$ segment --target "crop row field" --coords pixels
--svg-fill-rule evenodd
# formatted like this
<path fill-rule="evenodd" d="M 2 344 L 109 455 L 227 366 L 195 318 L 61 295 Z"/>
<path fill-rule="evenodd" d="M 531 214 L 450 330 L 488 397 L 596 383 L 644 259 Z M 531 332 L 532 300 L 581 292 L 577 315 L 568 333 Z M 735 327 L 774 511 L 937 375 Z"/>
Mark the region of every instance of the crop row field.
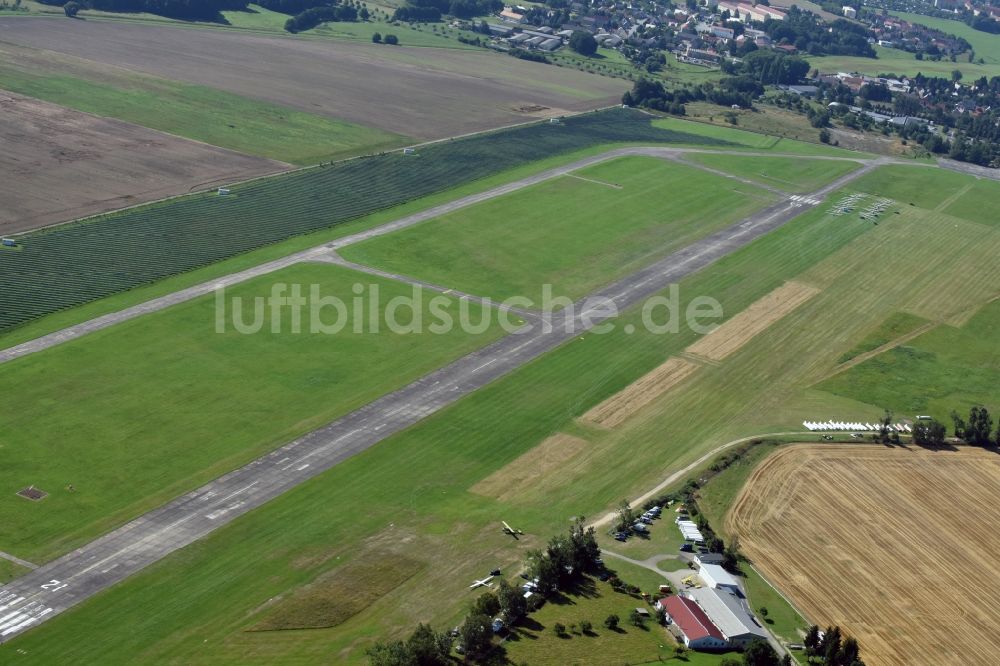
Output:
<path fill-rule="evenodd" d="M 184 29 L 177 26 L 105 21 L 70 21 L 47 18 L 0 18 L 2 40 L 23 47 L 71 56 L 96 63 L 95 69 L 112 66 L 139 73 L 208 88 L 421 140 L 437 139 L 529 121 L 542 115 L 562 115 L 600 108 L 619 102 L 629 82 L 567 68 L 547 67 L 483 49 L 423 48 L 377 44 L 351 39 L 314 38 L 236 29 Z"/>
<path fill-rule="evenodd" d="M 729 514 L 728 527 L 754 565 L 783 591 L 815 623 L 825 627 L 835 623 L 859 641 L 865 663 L 876 666 L 991 663 L 1000 649 L 997 596 L 993 593 L 1000 581 L 992 554 L 997 548 L 998 523 L 992 501 L 1000 491 L 1000 460 L 995 453 L 976 448 L 937 451 L 872 445 L 812 445 L 786 447 L 765 460 L 751 475 Z"/>
<path fill-rule="evenodd" d="M 112 65 L 0 41 L 0 89 L 24 95 L 86 113 L 118 120 L 235 151 L 298 165 L 305 165 L 398 147 L 413 142 L 409 138 L 366 125 L 348 122 L 323 115 L 220 90 L 131 71 Z M 93 192 L 107 188 L 107 178 L 91 178 L 87 184 Z M 51 187 L 55 184 L 45 181 L 43 172 L 33 179 Z M 84 217 L 82 213 L 56 221 Z"/>
<path fill-rule="evenodd" d="M 622 142 L 673 143 L 684 141 L 717 144 L 717 139 L 701 138 L 651 126 L 651 116 L 632 110 L 615 109 L 565 119 L 561 124 L 541 123 L 425 146 L 415 155 L 385 154 L 309 169 L 283 177 L 250 182 L 232 188 L 228 196 L 205 194 L 182 198 L 43 231 L 22 238 L 20 251 L 0 253 L 0 282 L 8 286 L 0 319 L 0 330 L 11 328 L 34 318 L 199 267 L 297 235 L 331 227 L 369 213 L 555 155 L 605 143 Z"/>

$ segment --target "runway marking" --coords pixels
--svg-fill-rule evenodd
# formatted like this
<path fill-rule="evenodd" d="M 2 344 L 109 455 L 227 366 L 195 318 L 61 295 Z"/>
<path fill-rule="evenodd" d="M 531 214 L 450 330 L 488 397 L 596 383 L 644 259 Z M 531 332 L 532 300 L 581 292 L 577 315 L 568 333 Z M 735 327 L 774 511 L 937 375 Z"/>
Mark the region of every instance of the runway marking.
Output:
<path fill-rule="evenodd" d="M 240 489 L 221 499 L 220 502 L 224 502 L 229 499 L 235 496 L 244 492 L 250 488 L 258 484 L 259 480 L 253 482 L 246 486 Z"/>

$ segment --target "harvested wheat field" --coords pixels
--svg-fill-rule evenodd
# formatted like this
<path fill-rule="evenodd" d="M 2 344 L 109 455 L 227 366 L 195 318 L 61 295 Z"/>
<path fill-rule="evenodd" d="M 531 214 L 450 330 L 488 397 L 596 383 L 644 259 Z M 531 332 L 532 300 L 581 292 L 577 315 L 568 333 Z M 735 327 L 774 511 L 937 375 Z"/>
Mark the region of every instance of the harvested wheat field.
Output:
<path fill-rule="evenodd" d="M 865 445 L 797 445 L 783 449 L 766 460 L 751 475 L 727 517 L 727 530 L 738 536 L 744 551 L 761 573 L 787 596 L 810 621 L 821 625 L 838 624 L 859 641 L 865 662 L 872 666 L 888 665 L 995 664 L 1000 653 L 1000 578 L 1000 520 L 995 503 L 1000 494 L 1000 454 L 966 447 L 956 451 L 935 451 Z"/>
<path fill-rule="evenodd" d="M 530 490 L 536 490 L 574 458 L 588 447 L 589 443 L 584 439 L 563 433 L 558 433 L 549 437 L 508 464 L 483 479 L 470 488 L 471 492 L 505 501 L 515 499 Z"/>
<path fill-rule="evenodd" d="M 820 290 L 811 286 L 794 282 L 788 282 L 763 297 L 687 348 L 687 352 L 712 360 L 719 361 L 738 351 L 754 337 L 816 295 Z"/>
<path fill-rule="evenodd" d="M 109 118 L 103 118 L 0 90 L 0 145 L 4 146 L 0 154 L 0 233 L 9 234 L 209 187 L 285 170 L 291 167 L 284 163 L 247 155 L 166 134 Z"/>
<path fill-rule="evenodd" d="M 697 369 L 699 365 L 680 358 L 672 358 L 588 411 L 581 417 L 585 421 L 606 428 L 614 428 L 667 391 L 682 381 Z"/>

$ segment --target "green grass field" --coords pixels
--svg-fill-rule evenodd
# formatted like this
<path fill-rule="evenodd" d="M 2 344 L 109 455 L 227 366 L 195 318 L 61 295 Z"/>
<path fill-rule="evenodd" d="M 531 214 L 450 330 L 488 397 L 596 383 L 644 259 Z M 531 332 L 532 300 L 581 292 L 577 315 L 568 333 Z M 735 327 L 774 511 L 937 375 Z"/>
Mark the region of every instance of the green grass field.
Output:
<path fill-rule="evenodd" d="M 382 634 L 400 632 L 418 616 L 450 627 L 461 615 L 467 578 L 486 566 L 514 567 L 526 550 L 564 528 L 566 516 L 603 510 L 629 489 L 647 487 L 667 470 L 694 459 L 705 446 L 733 432 L 762 427 L 744 420 L 758 406 L 745 399 L 759 387 L 758 379 L 737 371 L 725 384 L 739 383 L 742 388 L 725 395 L 699 389 L 653 420 L 642 418 L 621 432 L 592 433 L 594 446 L 573 477 L 553 475 L 549 485 L 504 504 L 464 490 L 518 456 L 554 431 L 570 426 L 573 418 L 694 340 L 689 332 L 677 336 L 627 335 L 619 330 L 611 334 L 585 336 L 265 506 L 75 611 L 13 643 L 41 659 L 54 652 L 86 662 L 99 647 L 82 638 L 96 610 L 103 624 L 121 628 L 103 639 L 98 652 L 107 663 L 168 659 L 225 663 L 280 659 L 307 660 L 334 653 L 353 663 L 362 658 L 355 646 Z M 408 555 L 429 563 L 425 571 L 335 629 L 289 634 L 242 631 L 262 618 L 253 608 L 330 570 L 359 548 L 378 553 L 405 540 Z M 731 313 L 736 311 L 870 229 L 813 212 L 681 285 L 684 295 L 715 293 Z M 501 516 L 524 528 L 529 536 L 515 544 L 496 527 Z M 631 442 L 627 460 L 619 455 L 623 435 Z M 363 520 L 347 509 L 363 506 Z M 625 319 L 638 322 L 638 312 Z M 815 342 L 807 335 L 800 344 Z"/>
<path fill-rule="evenodd" d="M 1000 75 L 1000 64 L 988 61 L 982 65 L 969 63 L 962 57 L 955 63 L 946 58 L 939 61 L 923 60 L 918 62 L 912 54 L 901 50 L 876 46 L 877 59 L 849 56 L 825 56 L 808 58 L 811 66 L 822 73 L 857 72 L 874 76 L 882 74 L 894 74 L 900 76 L 913 76 L 919 73 L 929 76 L 941 77 L 950 79 L 952 70 L 961 70 L 964 79 L 970 81 L 983 76 L 991 77 Z M 991 41 L 998 37 L 979 33 Z"/>
<path fill-rule="evenodd" d="M 44 561 L 102 533 L 111 527 L 366 403 L 497 337 L 496 327 L 481 335 L 466 335 L 457 328 L 445 335 L 396 335 L 384 329 L 377 333 L 355 332 L 353 320 L 337 335 L 311 333 L 304 317 L 301 334 L 290 333 L 290 313 L 283 311 L 283 333 L 271 333 L 269 323 L 261 333 L 243 336 L 229 323 L 224 333 L 216 332 L 214 297 L 206 297 L 1 366 L 0 382 L 9 414 L 0 485 L 12 490 L 0 497 L 0 520 L 5 526 L 2 549 L 33 561 Z M 305 294 L 312 284 L 351 303 L 353 283 L 378 286 L 384 300 L 411 293 L 409 287 L 324 264 L 303 264 L 233 288 L 230 295 L 245 298 L 266 296 L 274 283 L 301 284 Z M 32 484 L 51 493 L 43 502 L 32 503 L 15 496 L 14 491 Z"/>
<path fill-rule="evenodd" d="M 412 142 L 409 138 L 376 129 L 299 111 L 210 88 L 119 70 L 100 72 L 80 67 L 75 59 L 54 56 L 51 60 L 24 62 L 16 57 L 0 62 L 0 88 L 89 113 L 118 119 L 225 148 L 297 164 L 307 164 L 395 147 Z M 0 44 L 0 54 L 7 49 Z"/>
<path fill-rule="evenodd" d="M 987 64 L 1000 64 L 1000 37 L 986 32 L 975 30 L 961 21 L 938 18 L 912 13 L 892 11 L 891 14 L 911 22 L 923 25 L 965 39 L 974 48 L 976 59 L 982 58 Z"/>
<path fill-rule="evenodd" d="M 636 607 L 645 607 L 653 614 L 652 608 L 640 598 L 614 592 L 608 584 L 597 581 L 589 581 L 580 594 L 567 595 L 563 603 L 549 603 L 532 616 L 530 625 L 515 632 L 512 638 L 504 643 L 507 659 L 514 664 L 524 663 L 557 666 L 576 664 L 636 664 L 652 662 L 679 665 L 707 666 L 717 664 L 722 660 L 723 656 L 687 652 L 683 659 L 674 658 L 675 639 L 653 620 L 647 621 L 643 627 L 635 627 L 628 622 L 629 613 Z M 621 623 L 617 631 L 608 630 L 602 623 L 611 614 L 619 615 Z M 583 634 L 578 625 L 583 621 L 589 621 L 594 627 L 589 635 Z M 558 622 L 567 627 L 566 635 L 558 636 L 552 627 Z M 622 574 L 623 579 L 629 581 L 627 575 Z"/>
<path fill-rule="evenodd" d="M 778 157 L 743 157 L 728 155 L 697 154 L 688 156 L 686 159 L 792 193 L 812 192 L 825 184 L 860 167 L 858 162 L 802 159 L 793 161 Z"/>
<path fill-rule="evenodd" d="M 691 120 L 685 120 L 674 117 L 663 117 L 653 122 L 655 126 L 723 141 L 731 144 L 721 149 L 730 150 L 742 148 L 750 149 L 754 152 L 761 151 L 799 155 L 823 155 L 847 157 L 865 157 L 864 154 L 818 143 L 810 143 L 732 127 Z M 725 110 L 720 107 L 713 107 L 719 111 L 719 118 Z"/>
<path fill-rule="evenodd" d="M 189 663 L 309 663 L 336 655 L 339 662 L 361 663 L 363 647 L 379 637 L 404 635 L 419 619 L 443 627 L 454 626 L 470 599 L 466 584 L 495 565 L 513 573 L 528 550 L 564 529 L 569 515 L 600 515 L 624 496 L 634 496 L 717 445 L 745 435 L 800 429 L 804 418 L 870 419 L 878 415 L 873 404 L 815 389 L 844 354 L 866 340 L 893 312 L 904 311 L 928 319 L 950 319 L 979 307 L 1000 290 L 1000 277 L 995 270 L 955 271 L 960 260 L 982 267 L 1000 251 L 1000 233 L 993 227 L 902 204 L 887 213 L 877 227 L 854 216 L 830 216 L 820 207 L 681 283 L 682 305 L 698 295 L 713 295 L 729 318 L 791 278 L 814 286 L 822 291 L 719 364 L 700 367 L 679 390 L 668 393 L 612 431 L 600 430 L 577 423 L 577 416 L 694 342 L 696 336 L 688 330 L 676 335 L 626 334 L 622 325 L 606 335 L 586 335 L 305 484 L 0 650 L 25 650 L 25 663 L 49 663 L 55 659 L 114 664 L 165 661 Z M 424 563 L 422 570 L 335 627 L 304 632 L 246 632 L 269 615 L 268 601 L 325 578 L 355 557 L 376 561 L 401 554 Z M 477 482 L 509 464 L 554 432 L 571 432 L 590 443 L 577 457 L 516 497 L 503 501 L 468 491 Z M 499 531 L 501 518 L 526 530 L 527 536 L 517 543 Z M 639 312 L 624 313 L 620 323 L 639 323 Z"/>
<path fill-rule="evenodd" d="M 953 409 L 965 416 L 972 405 L 983 404 L 995 411 L 1000 407 L 1000 354 L 995 343 L 994 334 L 1000 324 L 1000 301 L 987 306 L 961 327 L 943 325 L 905 344 L 866 361 L 822 383 L 819 387 L 833 393 L 892 410 L 901 417 L 912 418 L 918 414 L 932 415 L 942 422 L 950 424 L 949 415 Z"/>
<path fill-rule="evenodd" d="M 774 201 L 773 195 L 735 181 L 654 158 L 625 158 L 602 164 L 495 199 L 394 234 L 359 243 L 341 251 L 344 258 L 474 293 L 501 299 L 527 295 L 537 308 L 542 302 L 542 285 L 551 283 L 553 294 L 577 299 L 616 278 L 629 273 Z"/>

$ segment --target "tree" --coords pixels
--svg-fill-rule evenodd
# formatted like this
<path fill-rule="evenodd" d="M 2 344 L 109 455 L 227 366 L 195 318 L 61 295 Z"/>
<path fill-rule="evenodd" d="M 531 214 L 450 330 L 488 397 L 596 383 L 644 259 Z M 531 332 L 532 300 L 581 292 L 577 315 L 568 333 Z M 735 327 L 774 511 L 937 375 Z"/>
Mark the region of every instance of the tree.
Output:
<path fill-rule="evenodd" d="M 582 55 L 589 57 L 594 55 L 597 50 L 597 42 L 593 35 L 585 31 L 578 30 L 573 32 L 569 40 L 569 47 Z"/>
<path fill-rule="evenodd" d="M 831 140 L 831 134 L 828 128 L 822 128 L 819 133 L 819 138 L 820 142 L 825 144 L 829 144 Z"/>
<path fill-rule="evenodd" d="M 661 608 L 657 608 L 655 612 L 656 619 L 658 624 L 666 626 L 667 622 L 667 615 L 665 611 Z"/>
<path fill-rule="evenodd" d="M 817 625 L 811 625 L 809 628 L 804 639 L 804 644 L 807 656 L 811 656 L 816 655 L 820 644 L 819 629 Z"/>
<path fill-rule="evenodd" d="M 558 636 L 563 636 L 566 632 L 566 626 L 559 622 L 556 622 L 553 626 L 553 632 Z"/>
<path fill-rule="evenodd" d="M 780 662 L 779 658 L 773 647 L 767 642 L 763 640 L 755 639 L 746 646 L 743 656 L 743 662 L 745 666 L 779 666 Z"/>
<path fill-rule="evenodd" d="M 471 610 L 472 614 L 480 614 L 488 616 L 492 618 L 500 612 L 501 608 L 501 604 L 496 594 L 490 591 L 486 591 L 473 602 Z"/>
<path fill-rule="evenodd" d="M 451 645 L 451 640 L 446 634 L 434 632 L 430 626 L 421 623 L 408 640 L 406 644 L 409 653 L 419 666 L 446 666 L 449 662 L 449 656 Z"/>
<path fill-rule="evenodd" d="M 615 530 L 619 532 L 629 532 L 632 526 L 635 522 L 635 514 L 627 500 L 622 500 L 616 513 L 617 516 L 615 524 Z"/>
<path fill-rule="evenodd" d="M 723 558 L 722 563 L 723 567 L 730 571 L 737 572 L 740 558 L 741 560 L 741 555 L 738 536 L 737 538 L 735 535 L 723 552 Z"/>
<path fill-rule="evenodd" d="M 593 631 L 593 626 L 591 622 L 587 620 L 582 620 L 579 625 L 582 634 L 587 635 L 591 634 Z"/>
<path fill-rule="evenodd" d="M 467 656 L 471 658 L 477 658 L 489 652 L 492 647 L 492 623 L 490 617 L 481 614 L 471 613 L 465 620 L 459 629 L 459 638 Z"/>
<path fill-rule="evenodd" d="M 415 662 L 413 656 L 405 644 L 401 640 L 389 643 L 377 643 L 366 651 L 369 661 L 370 666 L 414 666 Z"/>
<path fill-rule="evenodd" d="M 969 419 L 964 432 L 964 440 L 971 444 L 982 446 L 988 446 L 992 444 L 992 419 L 987 409 L 981 406 L 973 406 L 970 411 Z"/>
<path fill-rule="evenodd" d="M 378 32 L 374 32 L 372 36 L 372 42 L 375 43 L 381 43 L 382 41 L 382 37 L 381 33 Z"/>
<path fill-rule="evenodd" d="M 952 82 L 958 82 L 962 80 L 964 74 L 959 70 L 957 69 L 952 71 L 951 78 Z"/>
<path fill-rule="evenodd" d="M 767 618 L 769 612 L 767 608 L 763 606 L 758 609 L 758 611 L 759 615 L 763 618 Z"/>
<path fill-rule="evenodd" d="M 79 3 L 74 1 L 70 1 L 63 6 L 65 15 L 71 18 L 75 18 L 82 7 Z"/>
<path fill-rule="evenodd" d="M 844 640 L 839 650 L 836 663 L 845 666 L 851 666 L 859 660 L 859 647 L 856 639 L 847 636 Z"/>
<path fill-rule="evenodd" d="M 946 429 L 943 423 L 936 420 L 918 422 L 913 428 L 913 440 L 916 444 L 928 446 L 940 446 L 944 444 L 946 435 Z"/>
<path fill-rule="evenodd" d="M 640 627 L 644 625 L 644 618 L 637 609 L 633 609 L 630 613 L 629 617 L 629 621 L 633 626 Z"/>
<path fill-rule="evenodd" d="M 390 45 L 398 45 L 399 41 L 397 36 L 393 34 L 386 34 L 384 37 L 384 43 Z"/>
<path fill-rule="evenodd" d="M 363 21 L 367 21 L 371 15 L 367 7 L 363 7 L 358 11 L 358 15 Z"/>
<path fill-rule="evenodd" d="M 842 639 L 839 625 L 832 627 L 828 627 L 823 637 L 819 651 L 828 664 L 836 664 L 836 658 L 840 651 Z"/>
<path fill-rule="evenodd" d="M 615 614 L 610 614 L 604 621 L 604 626 L 608 629 L 612 631 L 617 630 L 620 622 L 620 618 Z"/>
<path fill-rule="evenodd" d="M 501 578 L 496 595 L 500 606 L 500 610 L 508 624 L 513 624 L 523 617 L 524 617 L 527 611 L 527 603 L 523 595 L 520 590 L 510 585 L 505 579 Z"/>

